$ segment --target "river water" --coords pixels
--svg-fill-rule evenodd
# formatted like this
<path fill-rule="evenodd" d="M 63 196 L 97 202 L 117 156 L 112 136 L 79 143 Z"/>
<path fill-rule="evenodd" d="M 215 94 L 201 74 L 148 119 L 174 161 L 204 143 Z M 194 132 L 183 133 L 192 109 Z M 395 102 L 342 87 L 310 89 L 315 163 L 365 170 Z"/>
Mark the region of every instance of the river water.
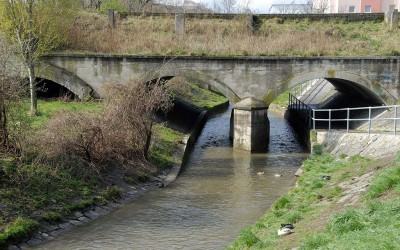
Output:
<path fill-rule="evenodd" d="M 243 227 L 255 222 L 257 218 L 263 215 L 271 204 L 280 196 L 288 192 L 295 182 L 294 174 L 307 156 L 305 148 L 300 145 L 292 129 L 286 121 L 270 112 L 271 134 L 268 154 L 252 154 L 231 149 L 229 142 L 229 111 L 209 120 L 206 125 L 195 147 L 190 160 L 184 171 L 173 183 L 166 187 L 146 194 L 137 200 L 128 204 L 104 217 L 82 226 L 77 227 L 57 238 L 38 247 L 37 249 L 221 249 L 232 243 Z M 283 177 L 275 177 L 278 173 Z M 263 175 L 257 174 L 264 171 Z"/>

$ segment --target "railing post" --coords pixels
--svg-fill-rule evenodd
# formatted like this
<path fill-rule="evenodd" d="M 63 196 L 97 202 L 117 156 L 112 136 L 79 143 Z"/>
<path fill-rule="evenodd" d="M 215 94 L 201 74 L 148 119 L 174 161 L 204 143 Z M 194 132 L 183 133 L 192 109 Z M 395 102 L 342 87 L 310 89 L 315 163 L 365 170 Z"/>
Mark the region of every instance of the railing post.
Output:
<path fill-rule="evenodd" d="M 328 129 L 330 132 L 331 128 L 331 109 L 329 109 L 329 124 Z"/>
<path fill-rule="evenodd" d="M 397 106 L 395 106 L 394 109 L 394 135 L 398 134 L 397 133 Z"/>
<path fill-rule="evenodd" d="M 314 109 L 312 110 L 313 114 L 313 118 L 312 116 L 313 122 L 313 128 L 315 131 L 316 127 L 315 114 L 315 110 Z"/>
<path fill-rule="evenodd" d="M 347 133 L 349 133 L 349 124 L 350 114 L 350 110 L 351 109 L 347 108 Z"/>
<path fill-rule="evenodd" d="M 300 83 L 300 94 L 297 96 L 301 96 L 303 92 L 303 83 Z"/>
<path fill-rule="evenodd" d="M 368 121 L 369 119 L 368 133 L 369 135 L 371 132 L 371 107 L 369 107 L 369 116 Z"/>

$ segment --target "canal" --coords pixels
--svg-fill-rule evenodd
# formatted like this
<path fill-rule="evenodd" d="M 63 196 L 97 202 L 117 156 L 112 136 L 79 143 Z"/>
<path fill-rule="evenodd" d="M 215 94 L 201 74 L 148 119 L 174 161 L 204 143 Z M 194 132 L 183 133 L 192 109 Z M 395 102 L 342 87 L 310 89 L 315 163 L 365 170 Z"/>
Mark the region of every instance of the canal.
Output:
<path fill-rule="evenodd" d="M 229 141 L 229 123 L 230 109 L 228 111 L 209 120 L 205 126 L 196 144 L 190 160 L 183 173 L 169 186 L 146 194 L 137 200 L 128 204 L 104 217 L 82 226 L 77 227 L 53 240 L 37 247 L 36 249 L 222 249 L 231 243 L 237 236 L 242 228 L 256 221 L 258 217 L 262 216 L 273 202 L 280 196 L 288 192 L 295 182 L 294 174 L 308 154 L 306 150 L 299 142 L 290 125 L 282 118 L 269 112 L 271 134 L 269 152 L 265 154 L 252 154 L 231 149 Z"/>

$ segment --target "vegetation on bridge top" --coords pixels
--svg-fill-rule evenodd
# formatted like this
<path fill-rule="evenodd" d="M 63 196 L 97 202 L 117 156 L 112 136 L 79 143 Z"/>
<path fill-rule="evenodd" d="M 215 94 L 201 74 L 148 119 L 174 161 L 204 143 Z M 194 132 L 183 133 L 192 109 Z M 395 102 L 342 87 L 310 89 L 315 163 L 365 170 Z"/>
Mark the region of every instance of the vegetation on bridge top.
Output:
<path fill-rule="evenodd" d="M 182 36 L 175 36 L 175 19 L 172 15 L 160 16 L 131 16 L 117 21 L 115 29 L 110 29 L 105 15 L 83 12 L 69 31 L 68 39 L 58 52 L 66 53 L 95 54 L 159 55 L 227 56 L 366 56 L 393 56 L 400 55 L 400 32 L 389 32 L 387 24 L 380 20 L 370 21 L 347 22 L 343 20 L 326 20 L 314 21 L 307 19 L 284 20 L 279 18 L 262 20 L 258 32 L 252 35 L 248 30 L 247 19 L 243 16 L 230 20 L 218 19 L 186 18 L 186 33 Z"/>

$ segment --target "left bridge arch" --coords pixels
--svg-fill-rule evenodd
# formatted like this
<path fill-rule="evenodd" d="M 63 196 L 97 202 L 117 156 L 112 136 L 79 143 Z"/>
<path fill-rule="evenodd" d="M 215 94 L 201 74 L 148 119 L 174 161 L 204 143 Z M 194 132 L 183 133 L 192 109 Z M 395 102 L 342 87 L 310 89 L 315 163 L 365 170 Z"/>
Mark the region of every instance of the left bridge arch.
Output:
<path fill-rule="evenodd" d="M 64 69 L 51 64 L 40 63 L 37 72 L 36 77 L 50 80 L 64 87 L 70 91 L 74 94 L 79 97 L 80 100 L 85 100 L 89 97 L 95 97 L 95 98 L 99 97 L 97 93 L 84 81 L 77 76 L 71 73 Z"/>

